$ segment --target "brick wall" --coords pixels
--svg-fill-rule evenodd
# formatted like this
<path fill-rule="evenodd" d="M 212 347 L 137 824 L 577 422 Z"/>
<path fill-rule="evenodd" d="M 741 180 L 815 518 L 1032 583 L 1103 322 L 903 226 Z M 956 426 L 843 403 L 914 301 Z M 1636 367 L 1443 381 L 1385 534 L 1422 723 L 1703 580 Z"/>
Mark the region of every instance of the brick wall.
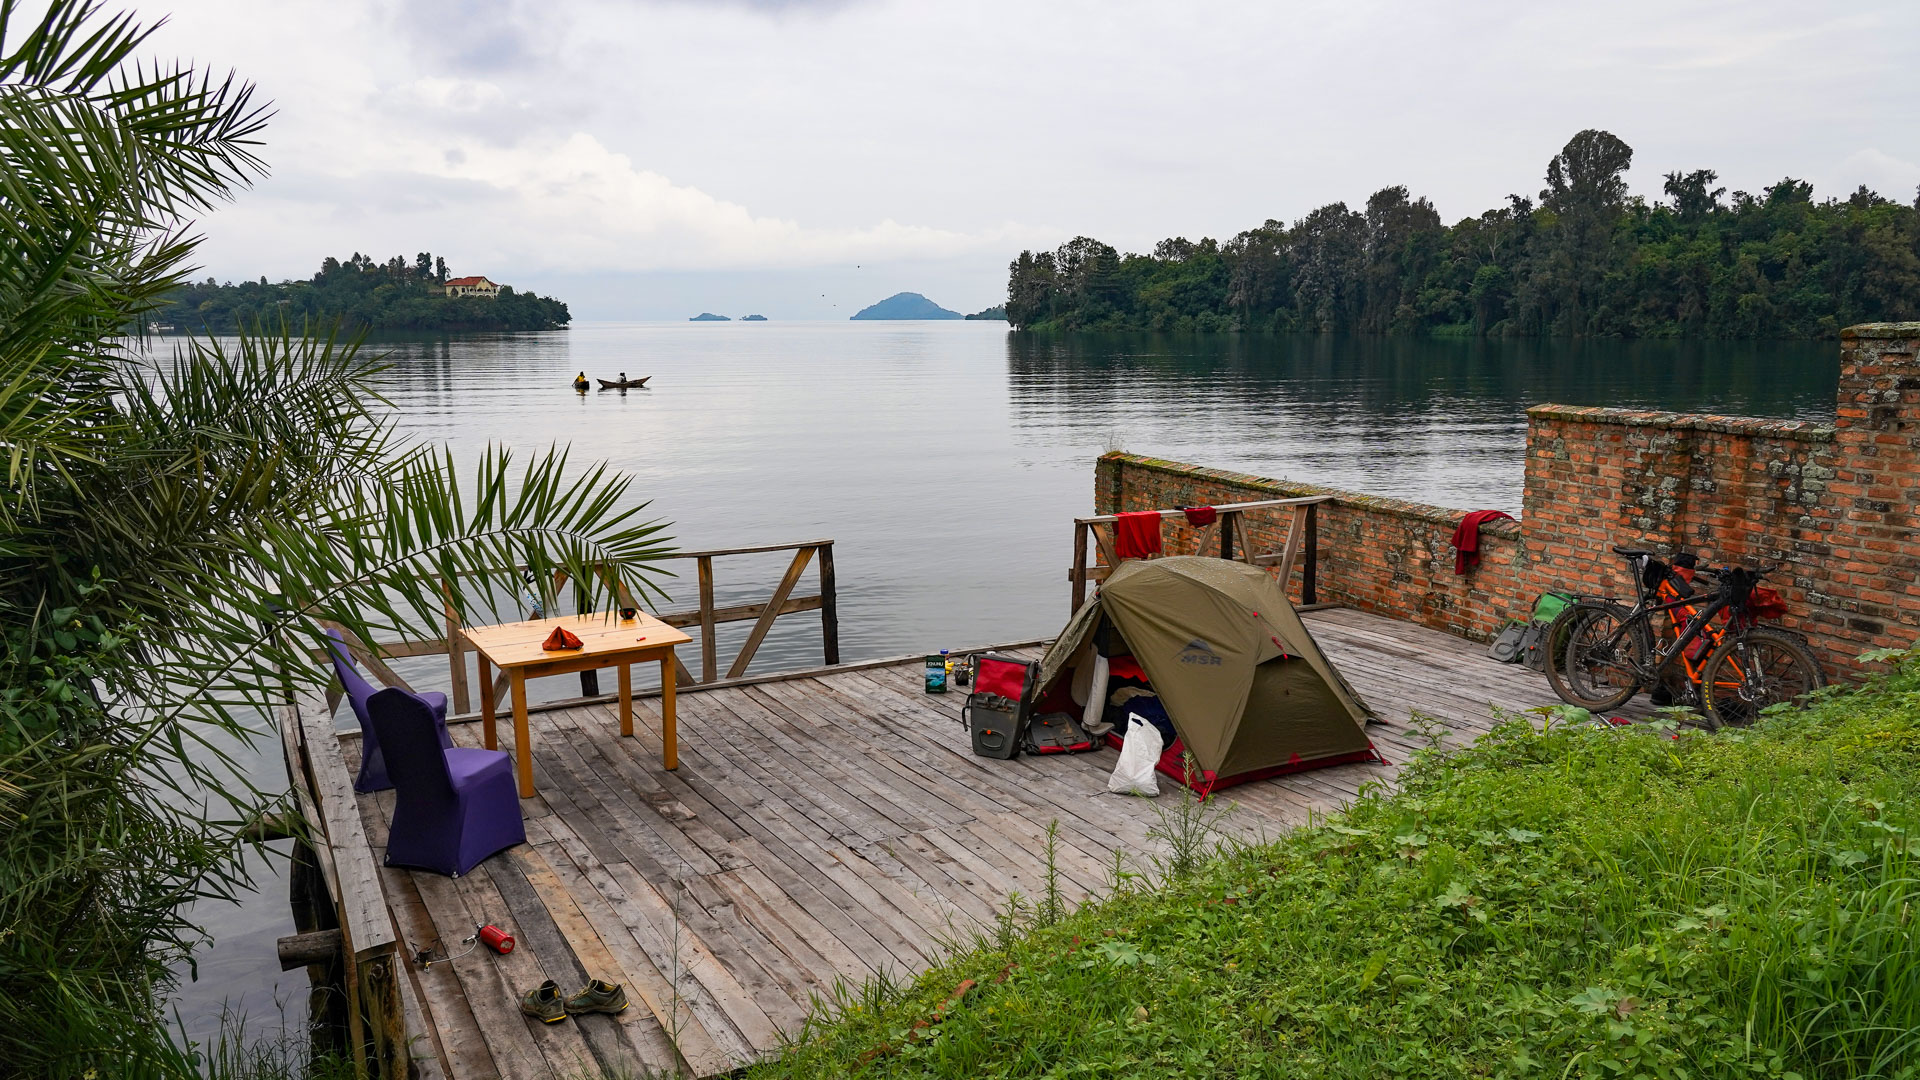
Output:
<path fill-rule="evenodd" d="M 1809 634 L 1830 670 L 1845 673 L 1864 649 L 1912 643 L 1920 629 L 1920 547 L 1915 535 L 1920 491 L 1920 324 L 1872 324 L 1844 330 L 1835 424 L 1544 405 L 1530 408 L 1522 523 L 1496 523 L 1483 530 L 1483 565 L 1465 577 L 1453 575 L 1451 535 L 1464 510 L 1387 499 L 1118 453 L 1101 457 L 1096 470 L 1096 507 L 1102 513 L 1316 494 L 1336 496 L 1319 510 L 1318 597 L 1483 639 L 1549 587 L 1631 596 L 1623 563 L 1609 550 L 1615 543 L 1695 552 L 1710 563 L 1782 564 L 1772 579 L 1795 608 L 1790 621 Z M 1249 515 L 1259 550 L 1277 550 L 1285 537 L 1279 516 Z M 1170 551 L 1191 550 L 1192 538 L 1169 527 Z"/>
<path fill-rule="evenodd" d="M 1496 629 L 1508 612 L 1531 602 L 1516 590 L 1525 557 L 1520 523 L 1499 520 L 1482 529 L 1482 567 L 1467 576 L 1454 575 L 1451 536 L 1464 511 L 1120 453 L 1108 453 L 1096 463 L 1096 509 L 1101 513 L 1325 495 L 1335 499 L 1318 507 L 1317 599 L 1413 620 L 1469 636 L 1482 637 Z M 1257 553 L 1281 551 L 1290 510 L 1250 513 L 1246 516 Z M 1195 536 L 1184 524 L 1167 523 L 1164 533 L 1168 553 L 1193 553 Z M 1297 601 L 1304 568 L 1297 570 L 1290 588 Z"/>
<path fill-rule="evenodd" d="M 1807 601 L 1801 563 L 1810 556 L 1808 515 L 1824 496 L 1836 434 L 1832 426 L 1794 422 L 1547 405 L 1530 409 L 1523 516 L 1534 581 L 1555 580 L 1574 591 L 1632 596 L 1625 565 L 1610 548 L 1630 544 L 1659 552 L 1692 551 L 1711 564 L 1791 565 L 1769 578 L 1803 612 Z"/>

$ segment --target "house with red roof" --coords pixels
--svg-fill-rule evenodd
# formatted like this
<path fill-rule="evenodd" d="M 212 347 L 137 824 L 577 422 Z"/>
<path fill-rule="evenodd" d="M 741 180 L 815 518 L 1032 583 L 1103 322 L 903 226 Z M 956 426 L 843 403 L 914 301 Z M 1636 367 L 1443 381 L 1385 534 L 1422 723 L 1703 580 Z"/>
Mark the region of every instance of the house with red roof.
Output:
<path fill-rule="evenodd" d="M 447 297 L 476 296 L 488 298 L 497 298 L 499 286 L 483 276 L 469 276 L 450 279 L 444 283 L 444 292 Z"/>

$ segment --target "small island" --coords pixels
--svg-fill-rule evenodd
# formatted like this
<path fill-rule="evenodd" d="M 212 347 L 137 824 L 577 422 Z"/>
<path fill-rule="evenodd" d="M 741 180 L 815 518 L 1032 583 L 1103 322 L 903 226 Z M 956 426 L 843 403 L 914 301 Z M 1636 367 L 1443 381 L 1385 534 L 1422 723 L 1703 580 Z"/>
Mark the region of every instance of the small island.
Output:
<path fill-rule="evenodd" d="M 345 262 L 329 256 L 310 279 L 271 282 L 263 275 L 257 281 L 184 283 L 164 295 L 165 306 L 148 317 L 149 329 L 177 326 L 183 331 L 231 334 L 243 329 L 266 324 L 290 326 L 338 324 L 347 329 L 427 331 L 538 331 L 564 328 L 571 319 L 566 303 L 496 283 L 483 275 L 451 277 L 445 260 L 423 251 L 410 260 L 397 255 L 381 263 L 357 252 Z"/>
<path fill-rule="evenodd" d="M 958 320 L 966 318 L 961 313 L 941 307 L 921 294 L 910 292 L 901 292 L 868 307 L 851 316 L 851 320 Z"/>
<path fill-rule="evenodd" d="M 768 321 L 764 315 L 756 314 L 750 314 L 741 318 L 740 321 L 750 321 L 761 322 Z"/>
<path fill-rule="evenodd" d="M 965 319 L 971 321 L 1007 321 L 1005 304 L 993 306 L 976 313 L 966 315 Z"/>
<path fill-rule="evenodd" d="M 708 312 L 703 312 L 698 315 L 688 319 L 691 322 L 709 322 L 732 321 L 729 317 Z"/>

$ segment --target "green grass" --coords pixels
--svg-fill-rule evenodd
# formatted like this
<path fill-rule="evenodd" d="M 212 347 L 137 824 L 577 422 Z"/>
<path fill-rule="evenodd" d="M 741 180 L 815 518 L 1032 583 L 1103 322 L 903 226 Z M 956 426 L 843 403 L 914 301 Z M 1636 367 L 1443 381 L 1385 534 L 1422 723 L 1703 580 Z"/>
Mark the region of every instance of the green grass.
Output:
<path fill-rule="evenodd" d="M 1920 883 L 1909 839 L 1920 826 L 1920 661 L 1905 657 L 1902 670 L 1868 687 L 1735 733 L 1599 728 L 1562 720 L 1542 731 L 1511 717 L 1474 748 L 1415 761 L 1398 793 L 1366 796 L 1347 815 L 1265 846 L 1226 851 L 1151 893 L 1122 893 L 1044 926 L 985 940 L 909 986 L 841 993 L 780 1058 L 750 1076 L 1025 1077 L 1920 1077 Z"/>

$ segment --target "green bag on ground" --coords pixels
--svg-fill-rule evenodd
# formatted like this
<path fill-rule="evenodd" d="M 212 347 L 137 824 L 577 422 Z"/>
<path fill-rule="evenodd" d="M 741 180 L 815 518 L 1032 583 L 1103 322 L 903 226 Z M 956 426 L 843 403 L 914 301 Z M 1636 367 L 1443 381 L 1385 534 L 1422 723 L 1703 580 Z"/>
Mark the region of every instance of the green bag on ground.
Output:
<path fill-rule="evenodd" d="M 1538 597 L 1534 606 L 1531 621 L 1537 623 L 1549 623 L 1554 619 L 1566 608 L 1572 605 L 1576 599 L 1573 595 L 1559 592 L 1545 592 Z"/>
<path fill-rule="evenodd" d="M 1552 591 L 1541 594 L 1536 600 L 1531 619 L 1519 643 L 1519 660 L 1532 670 L 1544 671 L 1549 660 L 1549 645 L 1547 633 L 1555 618 L 1576 602 L 1576 597 L 1570 594 Z"/>

